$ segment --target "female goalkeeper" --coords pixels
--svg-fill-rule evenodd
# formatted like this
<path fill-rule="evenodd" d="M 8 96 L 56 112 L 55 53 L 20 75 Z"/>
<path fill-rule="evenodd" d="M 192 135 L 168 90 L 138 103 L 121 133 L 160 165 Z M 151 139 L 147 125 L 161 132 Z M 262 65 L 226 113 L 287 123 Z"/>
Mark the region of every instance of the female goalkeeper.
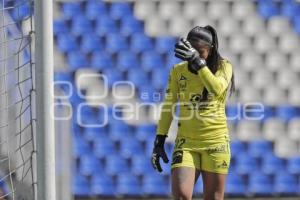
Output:
<path fill-rule="evenodd" d="M 175 199 L 186 200 L 192 200 L 193 188 L 201 172 L 203 180 L 204 200 L 222 200 L 224 196 L 225 179 L 228 172 L 230 161 L 230 152 L 228 131 L 225 110 L 225 106 L 227 94 L 231 82 L 230 92 L 234 91 L 234 83 L 232 66 L 229 61 L 221 57 L 218 51 L 218 41 L 217 34 L 214 28 L 210 26 L 201 27 L 197 26 L 189 32 L 186 39 L 182 38 L 175 46 L 175 56 L 184 61 L 175 65 L 171 71 L 159 122 L 152 156 L 152 166 L 161 173 L 162 170 L 159 162 L 160 156 L 164 162 L 169 162 L 164 149 L 164 144 L 173 116 L 176 105 L 179 101 L 180 112 L 178 120 L 178 129 L 176 141 L 172 157 L 172 192 Z"/>

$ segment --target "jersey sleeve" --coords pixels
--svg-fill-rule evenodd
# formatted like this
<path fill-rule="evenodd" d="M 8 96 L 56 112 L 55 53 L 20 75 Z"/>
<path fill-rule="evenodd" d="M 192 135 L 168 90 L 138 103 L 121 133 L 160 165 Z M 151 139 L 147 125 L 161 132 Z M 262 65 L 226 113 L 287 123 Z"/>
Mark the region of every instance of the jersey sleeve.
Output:
<path fill-rule="evenodd" d="M 167 135 L 170 126 L 173 119 L 173 115 L 175 112 L 176 104 L 178 100 L 178 87 L 177 78 L 174 66 L 169 74 L 168 83 L 165 93 L 165 95 L 164 100 L 162 104 L 162 108 L 160 114 L 160 118 L 158 122 L 157 129 L 157 135 Z"/>
<path fill-rule="evenodd" d="M 222 94 L 228 86 L 231 80 L 232 75 L 233 71 L 232 66 L 229 62 L 225 61 L 225 63 L 221 65 L 221 66 L 216 73 L 217 74 L 214 74 L 210 71 L 208 67 L 204 67 L 198 71 L 198 74 L 203 82 L 203 83 L 205 87 L 208 91 L 216 96 L 218 96 Z"/>

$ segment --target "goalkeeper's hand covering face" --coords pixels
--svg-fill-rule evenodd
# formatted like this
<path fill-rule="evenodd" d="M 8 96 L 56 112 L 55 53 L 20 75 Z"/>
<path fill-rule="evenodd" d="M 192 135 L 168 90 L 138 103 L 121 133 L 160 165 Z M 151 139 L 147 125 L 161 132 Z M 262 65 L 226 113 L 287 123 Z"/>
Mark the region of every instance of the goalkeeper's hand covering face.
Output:
<path fill-rule="evenodd" d="M 196 26 L 188 33 L 187 38 L 187 39 L 193 47 L 194 48 L 199 52 L 201 58 L 207 59 L 209 55 L 210 51 L 210 50 L 213 46 L 213 37 L 210 31 L 204 27 Z"/>

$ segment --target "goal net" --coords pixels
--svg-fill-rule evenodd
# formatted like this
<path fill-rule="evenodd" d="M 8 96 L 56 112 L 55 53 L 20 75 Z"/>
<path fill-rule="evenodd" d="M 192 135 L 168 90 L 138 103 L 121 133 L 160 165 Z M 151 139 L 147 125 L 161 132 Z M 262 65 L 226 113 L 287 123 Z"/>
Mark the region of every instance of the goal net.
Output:
<path fill-rule="evenodd" d="M 33 0 L 0 0 L 0 199 L 35 199 L 36 187 L 35 160 L 35 133 L 34 102 L 34 91 L 33 44 Z"/>

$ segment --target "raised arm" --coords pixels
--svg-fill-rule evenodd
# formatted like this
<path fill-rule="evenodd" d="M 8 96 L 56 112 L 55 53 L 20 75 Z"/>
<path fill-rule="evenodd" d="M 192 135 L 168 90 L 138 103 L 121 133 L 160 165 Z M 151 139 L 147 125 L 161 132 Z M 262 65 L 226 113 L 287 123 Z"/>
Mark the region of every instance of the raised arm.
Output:
<path fill-rule="evenodd" d="M 217 74 L 214 74 L 210 71 L 208 67 L 204 67 L 198 71 L 198 76 L 200 76 L 201 80 L 202 80 L 205 87 L 208 91 L 216 96 L 218 96 L 222 94 L 228 86 L 230 82 L 232 75 L 232 70 L 233 72 L 232 66 L 229 62 L 225 61 L 216 73 Z"/>

